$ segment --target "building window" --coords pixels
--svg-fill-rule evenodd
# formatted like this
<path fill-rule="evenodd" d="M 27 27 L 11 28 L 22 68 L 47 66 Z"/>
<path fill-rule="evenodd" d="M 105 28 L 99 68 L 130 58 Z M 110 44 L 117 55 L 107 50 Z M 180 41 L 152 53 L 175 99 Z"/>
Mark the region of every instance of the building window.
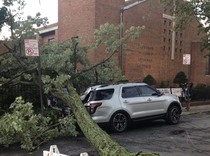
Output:
<path fill-rule="evenodd" d="M 171 30 L 169 30 L 169 36 L 171 34 Z"/>
<path fill-rule="evenodd" d="M 177 52 L 177 48 L 175 48 L 175 52 Z"/>
<path fill-rule="evenodd" d="M 163 46 L 163 50 L 165 50 L 165 46 Z"/>
<path fill-rule="evenodd" d="M 180 33 L 180 37 L 182 37 L 182 33 Z"/>
<path fill-rule="evenodd" d="M 48 43 L 50 43 L 54 42 L 54 38 L 50 38 L 49 40 L 48 38 Z"/>
<path fill-rule="evenodd" d="M 180 41 L 180 45 L 182 45 L 182 41 Z"/>
<path fill-rule="evenodd" d="M 168 51 L 170 51 L 170 47 L 168 47 Z"/>
<path fill-rule="evenodd" d="M 164 43 L 166 40 L 166 38 L 163 38 Z"/>
<path fill-rule="evenodd" d="M 166 29 L 164 29 L 164 33 L 166 33 Z"/>
<path fill-rule="evenodd" d="M 182 49 L 180 49 L 180 54 L 182 51 Z"/>
<path fill-rule="evenodd" d="M 171 39 L 168 39 L 169 44 L 171 41 Z"/>
<path fill-rule="evenodd" d="M 166 25 L 166 20 L 164 20 L 164 25 Z"/>
<path fill-rule="evenodd" d="M 206 66 L 205 75 L 210 75 L 210 57 L 208 55 L 206 58 Z"/>

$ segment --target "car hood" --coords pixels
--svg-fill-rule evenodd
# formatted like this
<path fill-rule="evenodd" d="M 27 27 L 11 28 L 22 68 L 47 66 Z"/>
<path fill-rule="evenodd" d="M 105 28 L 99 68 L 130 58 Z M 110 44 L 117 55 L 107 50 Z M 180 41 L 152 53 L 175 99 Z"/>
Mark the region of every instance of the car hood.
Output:
<path fill-rule="evenodd" d="M 179 101 L 179 99 L 177 95 L 173 94 L 164 94 L 164 95 L 172 98 L 177 101 Z"/>

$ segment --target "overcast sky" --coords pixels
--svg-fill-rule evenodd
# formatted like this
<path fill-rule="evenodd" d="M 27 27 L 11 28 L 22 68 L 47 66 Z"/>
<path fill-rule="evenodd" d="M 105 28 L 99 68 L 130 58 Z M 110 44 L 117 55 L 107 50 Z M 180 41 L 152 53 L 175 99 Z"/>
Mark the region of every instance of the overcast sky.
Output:
<path fill-rule="evenodd" d="M 40 12 L 42 17 L 48 17 L 48 19 L 50 23 L 54 23 L 58 21 L 58 0 L 40 0 L 40 2 L 39 4 L 39 0 L 25 0 L 25 1 L 27 4 L 24 10 L 24 13 L 27 15 L 34 15 L 38 12 Z"/>
<path fill-rule="evenodd" d="M 37 12 L 39 12 L 41 13 L 41 17 L 47 17 L 49 21 L 49 24 L 56 23 L 58 20 L 58 0 L 40 0 L 40 2 L 39 4 L 39 0 L 25 0 L 26 4 L 27 3 L 24 9 L 24 16 L 27 17 L 28 15 L 35 16 Z M 7 32 L 8 28 L 4 28 L 2 32 L 0 34 L 0 38 L 4 37 L 3 36 L 8 34 Z M 2 7 L 2 1 L 0 0 L 0 7 Z"/>

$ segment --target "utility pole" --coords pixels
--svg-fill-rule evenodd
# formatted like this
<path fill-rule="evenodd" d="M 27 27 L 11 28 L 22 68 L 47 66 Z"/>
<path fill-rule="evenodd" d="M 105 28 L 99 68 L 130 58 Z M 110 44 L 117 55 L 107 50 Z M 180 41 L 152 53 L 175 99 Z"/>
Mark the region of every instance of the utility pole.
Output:
<path fill-rule="evenodd" d="M 146 1 L 147 0 L 140 0 L 142 1 L 137 1 L 126 6 L 121 5 L 120 10 L 120 43 L 119 58 L 119 66 L 122 71 L 122 40 L 121 42 L 122 38 L 122 34 L 123 30 L 122 26 L 123 22 L 123 13 L 124 11 L 129 9 L 137 5 Z"/>

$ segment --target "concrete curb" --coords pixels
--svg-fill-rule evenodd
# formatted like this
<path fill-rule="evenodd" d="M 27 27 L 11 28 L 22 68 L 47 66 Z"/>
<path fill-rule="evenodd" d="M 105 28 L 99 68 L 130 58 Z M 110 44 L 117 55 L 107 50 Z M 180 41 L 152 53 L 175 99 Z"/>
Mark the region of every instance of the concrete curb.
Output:
<path fill-rule="evenodd" d="M 183 111 L 181 115 L 183 115 L 196 114 L 201 113 L 210 112 L 210 104 L 207 105 L 203 105 L 191 106 L 189 111 L 186 110 L 184 106 L 182 109 L 182 111 Z"/>

